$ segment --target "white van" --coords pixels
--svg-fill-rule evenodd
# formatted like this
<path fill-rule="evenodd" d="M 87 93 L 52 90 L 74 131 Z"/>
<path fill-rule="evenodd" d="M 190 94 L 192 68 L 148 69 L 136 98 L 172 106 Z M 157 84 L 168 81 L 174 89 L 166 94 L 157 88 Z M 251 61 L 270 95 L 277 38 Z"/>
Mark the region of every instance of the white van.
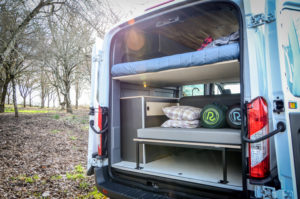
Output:
<path fill-rule="evenodd" d="M 93 50 L 89 140 L 88 153 L 88 175 L 95 175 L 96 183 L 99 190 L 110 198 L 276 198 L 299 198 L 300 190 L 300 63 L 300 2 L 295 0 L 225 0 L 180 1 L 170 0 L 148 9 L 144 14 L 119 25 L 107 33 L 102 50 L 95 46 Z M 196 116 L 190 119 L 174 112 L 169 114 L 166 107 L 180 108 L 187 107 Z M 230 113 L 235 110 L 235 114 Z"/>

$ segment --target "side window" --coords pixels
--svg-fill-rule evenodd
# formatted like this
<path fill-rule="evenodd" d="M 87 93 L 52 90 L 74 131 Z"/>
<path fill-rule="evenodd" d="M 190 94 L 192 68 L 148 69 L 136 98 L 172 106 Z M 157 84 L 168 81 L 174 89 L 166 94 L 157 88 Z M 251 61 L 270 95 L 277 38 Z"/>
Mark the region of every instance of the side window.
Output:
<path fill-rule="evenodd" d="M 204 84 L 198 84 L 196 85 L 187 85 L 183 86 L 182 91 L 183 89 L 183 96 L 203 96 L 204 94 Z"/>
<path fill-rule="evenodd" d="M 286 19 L 288 27 L 286 28 L 287 32 L 288 39 L 283 47 L 284 48 L 285 56 L 286 74 L 288 82 L 288 85 L 289 89 L 294 96 L 300 97 L 300 38 L 300 18 L 299 11 L 288 10 L 284 10 L 284 12 L 283 12 L 286 17 Z"/>
<path fill-rule="evenodd" d="M 240 83 L 232 83 L 228 84 L 224 84 L 223 88 L 224 88 L 225 91 L 230 92 L 230 94 L 236 94 L 240 93 Z"/>
<path fill-rule="evenodd" d="M 213 95 L 221 95 L 222 94 L 219 87 L 215 84 L 214 83 L 214 88 Z"/>

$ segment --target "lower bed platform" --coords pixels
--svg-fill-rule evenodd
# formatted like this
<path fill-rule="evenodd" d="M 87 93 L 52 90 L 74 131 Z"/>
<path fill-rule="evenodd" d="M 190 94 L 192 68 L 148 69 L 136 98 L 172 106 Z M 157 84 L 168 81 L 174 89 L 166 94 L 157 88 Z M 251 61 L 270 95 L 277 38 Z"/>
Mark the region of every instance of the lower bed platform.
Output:
<path fill-rule="evenodd" d="M 214 146 L 218 145 L 232 145 L 224 148 L 240 148 L 241 142 L 241 130 L 225 128 L 223 129 L 218 129 L 196 128 L 192 129 L 182 128 L 171 128 L 154 127 L 148 128 L 138 129 L 137 134 L 138 139 L 146 139 L 163 140 L 168 141 L 168 140 L 184 142 L 199 143 L 207 143 L 205 144 L 213 143 Z"/>
<path fill-rule="evenodd" d="M 221 161 L 222 159 L 220 151 L 216 151 L 199 149 L 187 149 L 187 150 L 167 156 L 163 158 L 150 162 L 146 164 L 139 164 L 143 168 L 138 170 L 134 168 L 136 168 L 136 163 L 134 162 L 123 161 L 112 165 L 114 168 L 136 172 L 175 179 L 195 183 L 208 185 L 240 191 L 242 190 L 242 181 L 241 156 L 238 151 L 228 151 L 228 183 L 226 184 L 219 183 L 220 179 L 222 179 L 222 165 Z"/>

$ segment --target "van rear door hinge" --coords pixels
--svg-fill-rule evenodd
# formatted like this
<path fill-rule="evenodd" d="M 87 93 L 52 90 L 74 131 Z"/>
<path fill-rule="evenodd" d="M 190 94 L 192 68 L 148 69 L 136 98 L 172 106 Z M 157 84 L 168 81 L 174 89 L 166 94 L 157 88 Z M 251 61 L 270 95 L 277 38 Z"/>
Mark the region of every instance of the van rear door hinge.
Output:
<path fill-rule="evenodd" d="M 259 198 L 268 199 L 292 199 L 292 195 L 293 195 L 291 191 L 283 190 L 277 190 L 273 187 L 263 186 L 255 186 L 255 196 Z"/>
<path fill-rule="evenodd" d="M 108 164 L 108 160 L 107 158 L 103 159 L 95 158 L 90 158 L 88 161 L 89 164 L 94 167 L 100 167 L 107 166 Z"/>
<path fill-rule="evenodd" d="M 269 14 L 266 16 L 265 14 L 259 13 L 261 14 L 255 14 L 257 15 L 250 16 L 250 19 L 248 24 L 248 28 L 254 28 L 267 23 L 271 23 L 271 22 L 275 21 L 275 18 L 273 14 Z"/>

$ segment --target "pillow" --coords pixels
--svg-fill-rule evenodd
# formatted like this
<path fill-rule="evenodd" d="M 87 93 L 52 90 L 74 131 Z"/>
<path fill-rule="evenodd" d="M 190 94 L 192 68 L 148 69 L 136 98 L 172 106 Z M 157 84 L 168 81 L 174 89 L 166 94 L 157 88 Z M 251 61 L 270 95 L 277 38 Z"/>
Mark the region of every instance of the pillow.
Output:
<path fill-rule="evenodd" d="M 173 106 L 169 107 L 164 107 L 163 110 L 164 114 L 170 119 L 175 120 L 187 120 L 189 121 L 196 120 L 200 118 L 201 109 L 199 108 L 194 107 L 190 106 Z"/>
<path fill-rule="evenodd" d="M 162 124 L 161 127 L 169 128 L 173 127 L 174 128 L 197 128 L 199 125 L 199 120 L 188 121 L 180 120 L 168 120 Z"/>

